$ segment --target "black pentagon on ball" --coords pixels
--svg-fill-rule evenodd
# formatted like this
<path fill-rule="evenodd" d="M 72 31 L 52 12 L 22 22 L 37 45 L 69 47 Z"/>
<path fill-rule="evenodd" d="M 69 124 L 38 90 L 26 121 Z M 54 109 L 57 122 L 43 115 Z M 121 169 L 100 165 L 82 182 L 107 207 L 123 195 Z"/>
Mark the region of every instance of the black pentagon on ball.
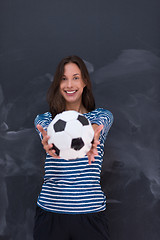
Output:
<path fill-rule="evenodd" d="M 91 142 L 92 145 L 94 142 L 94 136 Z"/>
<path fill-rule="evenodd" d="M 79 115 L 77 119 L 78 120 L 80 121 L 83 126 L 88 125 L 89 125 L 89 122 L 87 118 L 81 115 Z"/>
<path fill-rule="evenodd" d="M 60 150 L 53 144 L 51 145 L 53 145 L 52 149 L 56 151 L 55 152 L 59 157 Z"/>
<path fill-rule="evenodd" d="M 53 126 L 53 127 L 55 131 L 55 132 L 59 132 L 64 131 L 66 124 L 67 123 L 63 120 L 59 119 Z"/>
<path fill-rule="evenodd" d="M 74 138 L 73 140 L 72 138 L 71 147 L 72 148 L 75 150 L 79 150 L 84 146 L 84 142 L 83 142 L 82 138 Z"/>

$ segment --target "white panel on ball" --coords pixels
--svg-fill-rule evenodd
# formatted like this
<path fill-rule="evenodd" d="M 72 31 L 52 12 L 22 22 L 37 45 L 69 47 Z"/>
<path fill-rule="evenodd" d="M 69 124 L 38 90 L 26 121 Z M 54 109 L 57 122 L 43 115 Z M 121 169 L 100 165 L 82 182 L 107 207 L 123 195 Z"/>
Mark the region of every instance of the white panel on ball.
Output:
<path fill-rule="evenodd" d="M 83 126 L 82 125 L 79 121 L 75 120 L 73 120 L 68 122 L 67 122 L 65 130 L 66 134 L 67 133 L 73 138 L 81 137 L 82 135 L 82 130 Z"/>
<path fill-rule="evenodd" d="M 69 149 L 71 145 L 71 142 L 72 138 L 64 131 L 62 132 L 55 133 L 55 134 L 52 138 L 48 140 L 48 143 L 54 143 L 54 144 L 58 149 L 62 150 Z"/>
<path fill-rule="evenodd" d="M 73 149 L 68 150 L 70 151 L 66 150 L 64 150 L 60 151 L 60 157 L 67 160 L 76 159 L 79 157 L 78 154 L 78 152 Z"/>
<path fill-rule="evenodd" d="M 60 118 L 63 120 L 67 121 L 67 122 L 71 120 L 77 119 L 79 113 L 75 111 L 71 110 L 67 111 L 62 112 Z"/>
<path fill-rule="evenodd" d="M 92 142 L 94 135 L 94 131 L 92 126 L 88 125 L 89 126 L 84 126 L 82 129 L 82 138 L 84 141 L 85 142 Z"/>

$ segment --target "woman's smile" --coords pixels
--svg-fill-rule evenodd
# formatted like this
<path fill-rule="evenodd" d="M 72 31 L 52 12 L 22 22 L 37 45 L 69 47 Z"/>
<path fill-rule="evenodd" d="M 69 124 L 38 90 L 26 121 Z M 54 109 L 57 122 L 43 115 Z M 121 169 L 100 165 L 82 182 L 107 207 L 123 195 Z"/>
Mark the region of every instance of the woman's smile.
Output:
<path fill-rule="evenodd" d="M 79 90 L 65 90 L 66 94 L 70 96 L 72 96 Z"/>

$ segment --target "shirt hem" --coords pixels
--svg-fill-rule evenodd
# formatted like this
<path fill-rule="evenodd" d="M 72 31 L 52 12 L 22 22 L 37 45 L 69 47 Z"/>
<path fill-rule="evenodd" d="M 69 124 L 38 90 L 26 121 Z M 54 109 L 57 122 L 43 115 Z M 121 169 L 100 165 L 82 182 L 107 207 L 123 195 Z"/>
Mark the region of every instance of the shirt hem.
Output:
<path fill-rule="evenodd" d="M 44 211 L 60 214 L 62 214 L 67 215 L 65 214 L 69 215 L 68 214 L 74 215 L 78 214 L 81 215 L 88 214 L 92 214 L 100 212 L 102 212 L 106 211 L 106 205 L 103 205 L 105 206 L 100 209 L 102 210 L 94 210 L 86 212 L 81 211 L 83 212 L 78 212 L 74 211 L 76 212 L 72 212 L 64 211 L 66 212 L 62 211 L 50 210 L 46 208 L 42 205 L 37 202 L 37 206 L 44 210 Z"/>

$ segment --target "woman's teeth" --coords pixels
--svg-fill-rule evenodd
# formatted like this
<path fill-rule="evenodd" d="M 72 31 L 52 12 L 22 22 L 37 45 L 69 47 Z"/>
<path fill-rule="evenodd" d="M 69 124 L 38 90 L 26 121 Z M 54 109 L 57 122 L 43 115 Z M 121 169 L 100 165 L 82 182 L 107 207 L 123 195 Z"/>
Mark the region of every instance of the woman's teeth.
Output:
<path fill-rule="evenodd" d="M 76 90 L 72 91 L 66 91 L 66 93 L 71 94 L 76 92 Z"/>

